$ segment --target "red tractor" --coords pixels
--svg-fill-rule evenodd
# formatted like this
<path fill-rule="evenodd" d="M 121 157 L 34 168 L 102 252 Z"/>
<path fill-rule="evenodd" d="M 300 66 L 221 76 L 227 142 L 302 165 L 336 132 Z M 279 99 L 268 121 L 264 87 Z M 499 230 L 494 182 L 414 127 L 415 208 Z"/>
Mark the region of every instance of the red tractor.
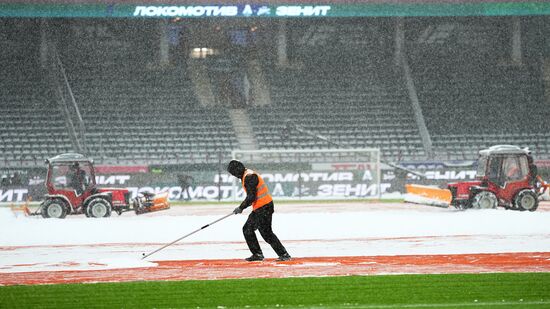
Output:
<path fill-rule="evenodd" d="M 477 167 L 476 181 L 472 181 L 447 184 L 452 196 L 451 204 L 459 209 L 474 208 L 486 209 L 501 206 L 509 209 L 535 211 L 538 206 L 538 199 L 550 186 L 543 181 L 537 173 L 530 151 L 516 146 L 506 145 L 497 145 L 481 151 Z"/>
<path fill-rule="evenodd" d="M 117 188 L 97 188 L 93 161 L 80 154 L 72 153 L 59 155 L 46 161 L 48 168 L 46 183 L 47 193 L 40 207 L 33 215 L 41 214 L 45 218 L 64 218 L 69 214 L 84 214 L 88 217 L 98 218 L 103 217 L 109 217 L 113 211 L 119 214 L 132 210 L 139 214 L 161 210 L 169 208 L 168 197 L 167 193 L 156 195 L 145 193 L 131 200 L 129 189 Z"/>

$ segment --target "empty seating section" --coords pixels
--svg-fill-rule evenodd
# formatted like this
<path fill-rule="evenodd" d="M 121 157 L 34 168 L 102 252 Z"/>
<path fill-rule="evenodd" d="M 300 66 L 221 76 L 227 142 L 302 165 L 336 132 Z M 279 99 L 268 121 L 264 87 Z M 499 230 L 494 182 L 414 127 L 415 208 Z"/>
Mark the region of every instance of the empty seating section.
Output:
<path fill-rule="evenodd" d="M 87 135 L 86 143 L 92 155 L 105 163 L 134 163 L 201 162 L 218 160 L 218 152 L 227 158 L 237 143 L 226 112 L 222 109 L 206 109 L 198 106 L 191 81 L 187 77 L 184 67 L 170 67 L 159 69 L 142 68 L 140 62 L 127 60 L 106 65 L 93 64 L 88 66 L 73 55 L 64 57 L 68 73 L 70 83 L 84 119 Z"/>
<path fill-rule="evenodd" d="M 513 144 L 544 149 L 550 145 L 547 132 L 549 127 L 545 118 L 545 101 L 540 77 L 532 76 L 526 68 L 502 67 L 487 65 L 483 66 L 455 65 L 451 67 L 430 65 L 422 62 L 415 75 L 418 94 L 426 121 L 437 151 L 445 153 L 447 149 L 448 155 L 453 156 L 458 152 L 468 157 L 476 157 L 478 149 L 498 143 Z M 460 142 L 465 138 L 471 142 L 467 143 Z"/>
<path fill-rule="evenodd" d="M 533 132 L 531 133 L 487 133 L 480 135 L 473 136 L 468 134 L 455 134 L 437 135 L 433 137 L 434 146 L 437 152 L 436 154 L 438 158 L 455 160 L 476 159 L 480 149 L 484 149 L 494 145 L 505 144 L 517 145 L 521 147 L 528 147 L 533 153 L 536 159 L 546 159 L 550 158 L 550 133 L 546 132 Z"/>
<path fill-rule="evenodd" d="M 178 162 L 182 163 L 201 162 L 210 162 L 217 161 L 219 152 L 226 158 L 236 145 L 235 137 L 230 129 L 231 123 L 226 121 L 225 116 L 216 110 L 198 109 L 190 109 L 186 111 L 144 122 L 144 117 L 129 115 L 124 121 L 120 121 L 114 124 L 109 120 L 88 120 L 88 126 L 94 126 L 93 130 L 88 129 L 88 135 L 87 144 L 91 147 L 90 151 L 106 162 L 142 162 L 146 163 L 159 162 Z"/>
<path fill-rule="evenodd" d="M 322 136 L 344 147 L 366 148 L 375 147 L 382 149 L 382 156 L 388 159 L 395 160 L 420 158 L 425 156 L 417 128 L 400 73 L 391 63 L 375 64 L 373 60 L 365 59 L 343 63 L 333 59 L 323 59 L 316 65 L 312 63 L 301 69 L 279 69 L 272 67 L 269 72 L 271 88 L 272 106 L 268 107 L 250 109 L 260 148 L 320 148 L 335 147 L 335 145 L 316 137 L 294 129 L 286 130 L 294 125 L 300 126 L 314 134 Z M 326 63 L 332 63 L 328 68 Z"/>
<path fill-rule="evenodd" d="M 0 164 L 6 166 L 15 162 L 21 165 L 29 165 L 42 164 L 44 159 L 58 153 L 70 151 L 72 146 L 60 108 L 52 96 L 48 85 L 43 78 L 41 68 L 38 61 L 38 50 L 36 44 L 22 40 L 16 41 L 0 41 L 0 68 L 0 138 Z"/>
<path fill-rule="evenodd" d="M 470 24 L 458 22 L 445 24 L 446 36 L 439 34 L 439 39 L 445 42 L 432 42 L 420 44 L 413 34 L 409 35 L 409 61 L 423 113 L 437 154 L 442 157 L 459 159 L 476 158 L 479 149 L 496 144 L 516 144 L 522 146 L 528 146 L 536 151 L 537 157 L 548 156 L 547 150 L 550 145 L 548 120 L 546 111 L 548 107 L 544 95 L 544 87 L 539 64 L 529 62 L 539 60 L 526 58 L 525 62 L 521 65 L 514 64 L 510 57 L 509 24 Z M 436 22 L 434 25 L 425 25 L 427 29 L 442 29 Z M 473 36 L 471 30 L 483 28 L 485 32 L 480 32 Z M 469 41 L 464 42 L 464 32 L 470 33 Z M 429 33 L 421 28 L 417 33 Z M 485 42 L 495 40 L 491 46 Z M 484 38 L 479 42 L 474 40 Z"/>
<path fill-rule="evenodd" d="M 224 90 L 232 85 L 231 74 L 244 75 L 246 65 L 216 63 L 208 66 L 213 89 L 221 106 L 205 108 L 199 105 L 191 78 L 192 70 L 182 61 L 173 61 L 167 66 L 158 65 L 158 44 L 150 44 L 142 36 L 158 40 L 158 31 L 141 32 L 158 24 L 154 21 L 111 21 L 108 26 L 90 21 L 70 21 L 50 38 L 55 42 L 86 128 L 85 140 L 90 156 L 100 163 L 127 164 L 218 162 L 220 153 L 224 161 L 239 146 L 227 108 L 242 106 L 242 95 Z M 272 105 L 260 107 L 247 107 L 258 147 L 264 149 L 335 148 L 336 144 L 348 148 L 381 148 L 383 159 L 391 161 L 425 159 L 426 155 L 404 81 L 403 70 L 394 64 L 394 21 L 366 22 L 355 19 L 346 22 L 289 22 L 288 53 L 292 65 L 285 67 L 275 65 L 277 45 L 262 46 L 267 52 L 246 54 L 246 57 L 260 57 Z M 458 19 L 439 24 L 438 20 L 419 19 L 420 23 L 406 22 L 405 48 L 421 107 L 437 158 L 462 160 L 476 158 L 479 150 L 497 144 L 515 144 L 532 149 L 537 158 L 550 158 L 550 129 L 541 66 L 528 56 L 522 65 L 514 65 L 509 59 L 509 46 L 509 32 L 500 35 L 501 24 L 493 25 L 492 20 L 472 26 Z M 63 111 L 47 75 L 42 70 L 40 59 L 40 22 L 34 19 L 16 23 L 5 19 L 0 23 L 0 55 L 0 164 L 42 165 L 42 160 L 60 153 L 74 151 Z M 117 36 L 103 35 L 111 30 Z M 258 81 L 250 80 L 251 88 Z"/>

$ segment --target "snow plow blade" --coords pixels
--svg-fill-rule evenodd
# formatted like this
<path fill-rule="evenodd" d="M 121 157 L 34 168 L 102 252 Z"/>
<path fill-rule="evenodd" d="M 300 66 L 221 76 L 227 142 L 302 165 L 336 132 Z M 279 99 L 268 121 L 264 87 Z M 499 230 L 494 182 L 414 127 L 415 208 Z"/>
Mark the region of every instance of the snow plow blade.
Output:
<path fill-rule="evenodd" d="M 21 206 L 12 206 L 10 207 L 12 212 L 17 216 L 20 214 L 22 214 L 25 216 L 32 216 L 33 214 L 27 205 L 23 205 Z"/>
<path fill-rule="evenodd" d="M 31 200 L 30 196 L 25 202 L 24 204 L 20 205 L 13 205 L 13 203 L 10 207 L 11 211 L 16 215 L 14 216 L 20 216 L 18 215 L 23 214 L 25 216 L 30 216 L 37 215 L 37 213 L 30 210 L 29 205 L 31 201 Z"/>
<path fill-rule="evenodd" d="M 448 207 L 452 199 L 452 195 L 449 189 L 440 189 L 440 188 L 421 185 L 407 184 L 406 189 L 407 192 L 404 199 L 407 202 L 443 207 Z"/>
<path fill-rule="evenodd" d="M 145 193 L 141 196 L 136 197 L 134 200 L 134 209 L 136 214 L 141 214 L 165 210 L 170 208 L 168 197 L 168 192 L 155 195 L 149 193 Z"/>

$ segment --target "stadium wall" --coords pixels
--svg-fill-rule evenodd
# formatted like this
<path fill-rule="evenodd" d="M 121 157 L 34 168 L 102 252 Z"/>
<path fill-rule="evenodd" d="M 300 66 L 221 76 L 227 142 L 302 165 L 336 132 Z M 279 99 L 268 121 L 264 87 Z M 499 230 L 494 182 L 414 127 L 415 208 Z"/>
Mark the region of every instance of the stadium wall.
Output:
<path fill-rule="evenodd" d="M 243 194 L 239 184 L 225 171 L 225 165 L 209 164 L 198 164 L 194 165 L 161 165 L 120 167 L 97 166 L 96 182 L 99 186 L 129 188 L 134 195 L 140 192 L 169 192 L 170 200 L 216 201 L 221 200 L 229 201 L 234 200 L 233 190 L 237 189 L 237 198 L 241 198 Z M 280 199 L 337 199 L 376 198 L 378 194 L 377 187 L 368 176 L 361 172 L 336 171 L 320 173 L 310 172 L 297 172 L 303 170 L 297 165 L 288 165 L 284 167 L 276 165 L 254 166 L 261 171 L 275 198 Z M 443 188 L 450 182 L 474 179 L 476 167 L 473 161 L 426 161 L 422 162 L 403 162 L 402 166 L 426 174 L 427 180 L 383 165 L 381 172 L 381 187 L 384 198 L 399 198 L 404 191 L 404 184 L 420 184 L 437 186 Z M 20 182 L 16 184 L 4 184 L 0 186 L 0 203 L 24 202 L 29 198 L 33 201 L 40 201 L 46 192 L 44 185 L 46 170 L 42 168 L 30 168 L 8 169 L 2 168 L 0 174 L 8 179 L 17 173 Z M 535 162 L 539 167 L 539 173 L 545 180 L 550 181 L 550 160 L 540 160 Z M 182 185 L 177 179 L 183 175 L 191 176 L 189 195 L 183 192 Z"/>

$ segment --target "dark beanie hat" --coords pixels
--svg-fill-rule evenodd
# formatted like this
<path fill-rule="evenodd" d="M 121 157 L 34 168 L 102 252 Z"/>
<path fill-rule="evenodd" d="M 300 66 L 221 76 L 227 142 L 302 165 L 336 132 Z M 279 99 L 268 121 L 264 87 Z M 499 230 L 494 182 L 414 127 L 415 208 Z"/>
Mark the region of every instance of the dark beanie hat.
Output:
<path fill-rule="evenodd" d="M 245 171 L 245 167 L 240 161 L 236 160 L 231 160 L 228 165 L 227 170 L 230 174 L 238 178 L 242 178 L 242 175 L 243 177 Z"/>

